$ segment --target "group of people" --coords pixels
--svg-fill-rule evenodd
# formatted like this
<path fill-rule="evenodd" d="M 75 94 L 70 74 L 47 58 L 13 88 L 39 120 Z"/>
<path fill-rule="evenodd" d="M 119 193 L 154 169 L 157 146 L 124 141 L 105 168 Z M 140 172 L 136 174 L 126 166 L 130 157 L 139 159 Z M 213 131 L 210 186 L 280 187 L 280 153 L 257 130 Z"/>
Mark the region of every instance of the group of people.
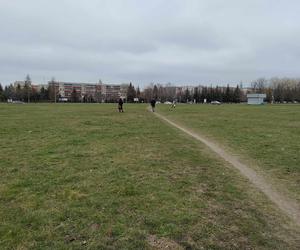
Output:
<path fill-rule="evenodd" d="M 118 108 L 119 112 L 124 112 L 123 107 L 124 102 L 123 101 L 121 97 L 118 102 Z M 152 112 L 156 112 L 155 111 L 156 100 L 154 99 L 153 98 L 150 102 L 151 107 L 152 111 Z M 177 102 L 173 101 L 171 107 L 171 109 L 174 109 L 176 107 L 176 103 Z"/>
<path fill-rule="evenodd" d="M 121 97 L 118 102 L 118 108 L 119 112 L 124 112 L 123 105 L 124 103 Z M 152 112 L 156 112 L 155 111 L 156 100 L 154 99 L 152 99 L 150 103 L 152 110 Z"/>

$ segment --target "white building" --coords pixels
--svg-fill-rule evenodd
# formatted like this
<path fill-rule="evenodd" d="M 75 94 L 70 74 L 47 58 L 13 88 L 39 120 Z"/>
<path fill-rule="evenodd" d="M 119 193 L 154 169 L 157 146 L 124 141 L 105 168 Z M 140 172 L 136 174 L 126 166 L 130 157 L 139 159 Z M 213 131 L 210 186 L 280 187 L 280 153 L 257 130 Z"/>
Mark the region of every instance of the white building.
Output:
<path fill-rule="evenodd" d="M 265 97 L 266 99 L 266 94 L 252 93 L 254 94 L 247 94 L 248 104 L 253 105 L 257 105 L 265 103 L 264 102 Z"/>
<path fill-rule="evenodd" d="M 79 100 L 83 100 L 84 97 L 88 98 L 92 98 L 95 102 L 114 102 L 118 101 L 120 97 L 124 96 L 125 99 L 127 95 L 127 90 L 126 85 L 123 90 L 122 87 L 123 85 L 106 84 L 100 83 L 92 83 L 70 82 L 63 82 L 55 81 L 53 82 L 51 81 L 47 84 L 52 87 L 55 87 L 55 91 L 62 101 L 66 99 L 70 101 L 72 97 L 72 93 L 75 89 Z"/>

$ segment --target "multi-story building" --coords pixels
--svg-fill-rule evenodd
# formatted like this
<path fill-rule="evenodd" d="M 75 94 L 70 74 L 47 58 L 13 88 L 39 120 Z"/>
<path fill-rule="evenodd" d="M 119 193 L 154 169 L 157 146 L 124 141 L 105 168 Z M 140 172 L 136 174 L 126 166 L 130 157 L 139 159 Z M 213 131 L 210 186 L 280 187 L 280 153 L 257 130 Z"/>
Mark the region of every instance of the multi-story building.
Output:
<path fill-rule="evenodd" d="M 116 102 L 121 96 L 121 86 L 119 85 L 110 85 L 102 84 L 101 89 L 102 102 Z"/>
<path fill-rule="evenodd" d="M 109 85 L 101 83 L 89 83 L 67 82 L 51 81 L 47 84 L 49 84 L 49 89 L 54 96 L 56 92 L 56 98 L 71 101 L 76 90 L 76 97 L 80 101 L 88 100 L 92 101 L 101 102 L 116 102 L 121 96 L 121 85 Z"/>
<path fill-rule="evenodd" d="M 125 83 L 123 84 L 121 84 L 120 89 L 120 98 L 125 99 L 127 99 L 127 95 L 129 84 Z"/>
<path fill-rule="evenodd" d="M 62 98 L 66 98 L 69 100 L 71 100 L 72 94 L 72 92 L 76 91 L 76 94 L 80 100 L 87 94 L 85 90 L 85 85 L 87 85 L 87 83 L 83 83 L 65 82 L 55 82 L 55 84 L 56 90 L 58 86 L 58 93 L 61 99 Z M 88 85 L 93 85 L 95 90 L 95 86 L 94 84 L 90 84 Z M 52 84 L 53 84 L 53 82 L 49 83 Z"/>

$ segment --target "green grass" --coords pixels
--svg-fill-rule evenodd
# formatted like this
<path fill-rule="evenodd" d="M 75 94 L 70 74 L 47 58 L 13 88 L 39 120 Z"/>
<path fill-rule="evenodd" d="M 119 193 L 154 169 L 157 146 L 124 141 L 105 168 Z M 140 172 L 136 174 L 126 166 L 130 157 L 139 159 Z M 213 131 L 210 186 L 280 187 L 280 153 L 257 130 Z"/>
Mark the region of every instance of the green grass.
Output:
<path fill-rule="evenodd" d="M 195 131 L 203 134 L 226 146 L 230 150 L 239 154 L 247 160 L 259 166 L 267 176 L 271 176 L 276 184 L 287 187 L 292 195 L 300 201 L 300 105 L 264 105 L 260 106 L 238 105 L 223 105 L 219 106 L 207 105 L 178 105 L 175 111 L 170 112 L 167 106 L 161 105 L 158 110 L 168 117 Z"/>
<path fill-rule="evenodd" d="M 1 104 L 0 110 L 0 249 L 146 249 L 150 248 L 147 238 L 152 235 L 163 239 L 176 242 L 187 249 L 296 249 L 299 245 L 299 231 L 289 224 L 288 220 L 270 202 L 235 171 L 213 155 L 206 147 L 163 123 L 146 110 L 145 105 L 125 105 L 125 113 L 117 113 L 115 105 L 92 104 L 90 105 L 78 104 L 11 105 Z"/>

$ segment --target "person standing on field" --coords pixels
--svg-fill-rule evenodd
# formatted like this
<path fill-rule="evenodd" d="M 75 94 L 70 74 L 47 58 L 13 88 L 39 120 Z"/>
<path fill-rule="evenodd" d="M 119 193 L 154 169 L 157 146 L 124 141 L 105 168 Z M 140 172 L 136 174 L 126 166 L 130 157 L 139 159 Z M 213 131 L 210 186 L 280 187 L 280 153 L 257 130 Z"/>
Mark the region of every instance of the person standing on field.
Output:
<path fill-rule="evenodd" d="M 176 105 L 176 101 L 174 99 L 171 105 L 171 109 L 175 109 Z"/>
<path fill-rule="evenodd" d="M 154 99 L 152 99 L 150 103 L 151 104 L 152 112 L 155 112 L 155 108 L 156 100 Z"/>
<path fill-rule="evenodd" d="M 124 112 L 123 107 L 123 101 L 121 97 L 118 102 L 118 108 L 119 112 Z"/>

